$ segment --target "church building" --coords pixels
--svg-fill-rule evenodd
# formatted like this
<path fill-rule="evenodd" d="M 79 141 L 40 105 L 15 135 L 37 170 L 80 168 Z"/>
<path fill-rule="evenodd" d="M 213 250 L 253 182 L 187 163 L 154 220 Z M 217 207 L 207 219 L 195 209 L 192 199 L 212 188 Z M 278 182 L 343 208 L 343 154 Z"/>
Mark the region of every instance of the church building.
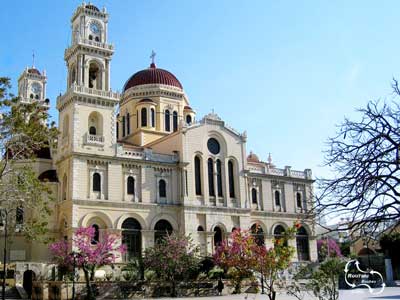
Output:
<path fill-rule="evenodd" d="M 317 255 L 313 223 L 304 219 L 307 211 L 313 204 L 313 182 L 311 170 L 297 171 L 288 166 L 281 168 L 274 166 L 270 155 L 267 161 L 261 161 L 257 155 L 246 149 L 247 134 L 231 128 L 214 112 L 201 117 L 196 114 L 183 85 L 174 74 L 157 66 L 153 55 L 149 68 L 135 72 L 123 85 L 122 93 L 114 92 L 110 86 L 111 64 L 114 48 L 108 41 L 108 13 L 91 4 L 82 3 L 75 11 L 71 19 L 72 43 L 63 53 L 68 71 L 66 92 L 57 98 L 57 106 L 60 132 L 57 149 L 38 157 L 35 166 L 39 177 L 53 186 L 57 199 L 50 223 L 54 239 L 71 238 L 76 228 L 91 226 L 96 230 L 96 239 L 100 240 L 106 231 L 118 234 L 128 250 L 119 261 L 124 262 L 139 255 L 165 235 L 174 231 L 190 235 L 200 247 L 202 256 L 211 256 L 216 246 L 237 228 L 253 230 L 258 242 L 273 247 L 273 238 L 280 235 L 298 219 L 302 222 L 295 239 L 289 242 L 296 248 L 295 261 L 316 261 Z M 45 246 L 38 246 L 33 243 L 16 243 L 12 246 L 10 259 L 26 270 L 33 270 L 34 274 L 43 273 L 51 257 Z M 46 93 L 46 74 L 33 67 L 23 72 L 18 82 L 20 101 L 40 101 L 47 106 Z"/>

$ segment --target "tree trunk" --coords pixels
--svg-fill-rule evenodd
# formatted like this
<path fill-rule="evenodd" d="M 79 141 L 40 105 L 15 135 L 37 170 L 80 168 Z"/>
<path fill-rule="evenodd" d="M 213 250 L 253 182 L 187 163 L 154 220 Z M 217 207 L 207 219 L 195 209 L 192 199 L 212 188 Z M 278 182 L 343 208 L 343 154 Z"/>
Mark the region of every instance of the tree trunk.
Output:
<path fill-rule="evenodd" d="M 87 291 L 86 300 L 93 300 L 95 299 L 93 295 L 92 290 L 90 283 L 90 277 L 89 270 L 84 267 L 83 268 L 86 283 L 86 287 Z"/>
<path fill-rule="evenodd" d="M 175 280 L 173 277 L 171 280 L 172 286 L 171 293 L 171 297 L 175 297 L 177 296 L 176 293 L 176 285 Z"/>

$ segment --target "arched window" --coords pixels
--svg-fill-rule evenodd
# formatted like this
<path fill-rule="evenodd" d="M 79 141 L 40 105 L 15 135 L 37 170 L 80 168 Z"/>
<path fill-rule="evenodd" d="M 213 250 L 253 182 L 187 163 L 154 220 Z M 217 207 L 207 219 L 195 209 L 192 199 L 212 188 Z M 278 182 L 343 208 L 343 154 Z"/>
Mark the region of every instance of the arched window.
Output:
<path fill-rule="evenodd" d="M 163 240 L 165 236 L 170 235 L 173 231 L 172 225 L 167 221 L 162 219 L 163 220 L 160 220 L 156 223 L 154 229 L 155 233 L 154 239 L 155 243 L 159 243 Z"/>
<path fill-rule="evenodd" d="M 257 245 L 260 246 L 264 245 L 265 243 L 264 234 L 263 230 L 260 225 L 254 224 L 253 224 L 251 228 L 251 232 Z"/>
<path fill-rule="evenodd" d="M 173 130 L 174 132 L 178 130 L 178 114 L 175 110 L 173 113 Z"/>
<path fill-rule="evenodd" d="M 302 206 L 302 199 L 301 194 L 302 193 L 298 192 L 296 194 L 296 204 L 298 208 L 301 208 Z"/>
<path fill-rule="evenodd" d="M 93 184 L 92 188 L 94 192 L 101 192 L 101 178 L 100 174 L 96 172 L 96 173 L 93 174 Z"/>
<path fill-rule="evenodd" d="M 135 193 L 135 181 L 133 177 L 131 176 L 130 175 L 127 179 L 127 194 L 130 195 L 134 195 Z"/>
<path fill-rule="evenodd" d="M 89 35 L 89 40 L 93 40 L 93 36 L 91 35 Z"/>
<path fill-rule="evenodd" d="M 151 127 L 155 127 L 155 112 L 154 108 L 151 108 Z"/>
<path fill-rule="evenodd" d="M 100 69 L 97 63 L 91 63 L 89 66 L 89 88 L 101 89 L 101 82 Z"/>
<path fill-rule="evenodd" d="M 32 94 L 30 94 L 30 98 L 33 99 L 34 97 L 34 95 Z"/>
<path fill-rule="evenodd" d="M 92 135 L 96 135 L 97 131 L 96 132 L 96 127 L 92 126 L 90 126 L 89 130 L 89 134 Z"/>
<path fill-rule="evenodd" d="M 167 196 L 166 193 L 166 181 L 164 179 L 160 179 L 162 180 L 159 180 L 159 197 L 164 198 Z"/>
<path fill-rule="evenodd" d="M 38 100 L 39 99 L 39 95 L 35 95 L 35 99 Z"/>
<path fill-rule="evenodd" d="M 16 210 L 16 225 L 22 225 L 24 221 L 24 209 L 22 207 L 18 207 Z"/>
<path fill-rule="evenodd" d="M 97 224 L 93 224 L 92 227 L 93 229 L 94 227 L 94 234 L 92 239 L 91 244 L 97 244 L 99 241 L 100 235 L 99 226 Z"/>
<path fill-rule="evenodd" d="M 126 116 L 127 130 L 127 135 L 131 134 L 130 133 L 130 115 L 128 112 Z"/>
<path fill-rule="evenodd" d="M 186 122 L 187 124 L 191 124 L 192 123 L 192 119 L 191 115 L 187 115 L 186 118 Z"/>
<path fill-rule="evenodd" d="M 310 260 L 309 245 L 309 241 L 308 234 L 304 227 L 300 227 L 297 231 L 296 240 L 297 252 L 299 261 L 306 261 Z"/>
<path fill-rule="evenodd" d="M 100 40 L 98 36 L 96 36 L 95 39 L 96 42 L 99 42 Z"/>
<path fill-rule="evenodd" d="M 122 118 L 122 137 L 125 137 L 126 133 L 126 119 L 125 121 L 126 117 L 124 115 Z"/>
<path fill-rule="evenodd" d="M 208 160 L 208 182 L 209 192 L 209 196 L 215 196 L 214 181 L 213 163 L 213 161 L 210 157 Z"/>
<path fill-rule="evenodd" d="M 65 173 L 63 177 L 62 188 L 62 199 L 65 200 L 67 199 L 67 177 Z"/>
<path fill-rule="evenodd" d="M 222 177 L 221 162 L 218 158 L 216 162 L 217 176 L 217 188 L 218 196 L 221 197 L 223 196 L 222 183 Z"/>
<path fill-rule="evenodd" d="M 123 256 L 123 261 L 130 261 L 130 260 L 141 256 L 141 227 L 140 223 L 134 218 L 127 218 L 122 224 L 122 242 L 126 247 L 126 251 Z"/>
<path fill-rule="evenodd" d="M 254 188 L 252 188 L 251 192 L 252 198 L 252 202 L 253 204 L 257 204 L 257 190 Z"/>
<path fill-rule="evenodd" d="M 142 127 L 146 127 L 147 125 L 147 110 L 146 108 L 142 108 L 141 111 L 141 125 Z"/>
<path fill-rule="evenodd" d="M 71 69 L 71 85 L 75 83 L 76 83 L 76 67 L 74 64 Z"/>
<path fill-rule="evenodd" d="M 234 166 L 232 161 L 230 160 L 228 163 L 228 167 L 229 185 L 229 194 L 231 198 L 234 198 L 235 196 L 234 177 Z"/>
<path fill-rule="evenodd" d="M 196 195 L 202 195 L 201 180 L 201 161 L 199 157 L 197 155 L 194 160 L 195 172 L 195 189 Z"/>
<path fill-rule="evenodd" d="M 116 136 L 117 140 L 119 137 L 119 124 L 120 123 L 116 122 Z"/>
<path fill-rule="evenodd" d="M 275 200 L 275 204 L 276 206 L 280 206 L 281 204 L 280 196 L 280 192 L 279 191 L 275 191 L 274 196 Z"/>
<path fill-rule="evenodd" d="M 285 236 L 285 228 L 281 225 L 276 225 L 273 232 L 275 244 L 280 240 L 284 238 Z M 287 239 L 284 239 L 284 244 L 282 245 L 287 246 L 288 244 L 288 243 Z"/>
<path fill-rule="evenodd" d="M 204 230 L 203 226 L 199 225 L 197 229 L 197 231 L 204 231 Z"/>
<path fill-rule="evenodd" d="M 220 227 L 218 226 L 217 225 L 214 229 L 214 246 L 216 247 L 220 245 L 223 240 L 223 233 Z"/>
<path fill-rule="evenodd" d="M 171 111 L 167 110 L 165 112 L 165 131 L 170 132 L 170 112 Z"/>
<path fill-rule="evenodd" d="M 88 118 L 88 128 L 89 134 L 94 135 L 102 135 L 103 122 L 102 115 L 99 113 L 95 111 L 93 112 L 91 112 Z"/>

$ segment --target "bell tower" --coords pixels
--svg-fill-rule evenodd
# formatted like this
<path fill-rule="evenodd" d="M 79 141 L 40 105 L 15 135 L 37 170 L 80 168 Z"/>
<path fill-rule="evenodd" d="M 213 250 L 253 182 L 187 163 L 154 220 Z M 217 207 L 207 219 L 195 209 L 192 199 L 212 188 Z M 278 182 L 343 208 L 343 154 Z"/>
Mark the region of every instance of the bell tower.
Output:
<path fill-rule="evenodd" d="M 73 152 L 81 152 L 95 154 L 110 155 L 114 154 L 114 146 L 116 142 L 115 123 L 116 106 L 119 102 L 120 95 L 112 91 L 110 85 L 110 63 L 114 50 L 114 46 L 108 42 L 108 15 L 105 8 L 101 10 L 91 3 L 82 3 L 75 11 L 71 19 L 71 26 L 72 36 L 71 45 L 65 50 L 64 57 L 67 68 L 67 90 L 64 95 L 60 95 L 57 99 L 57 108 L 59 112 L 60 139 L 58 155 L 62 155 Z"/>
<path fill-rule="evenodd" d="M 73 85 L 77 85 L 98 90 L 108 91 L 110 88 L 110 63 L 113 52 L 113 45 L 109 44 L 107 39 L 108 23 L 108 15 L 105 9 L 101 11 L 95 6 L 91 4 L 87 4 L 83 3 L 75 12 L 71 20 L 72 38 L 71 47 L 65 51 L 65 58 L 68 70 L 68 79 L 67 86 L 68 88 Z"/>

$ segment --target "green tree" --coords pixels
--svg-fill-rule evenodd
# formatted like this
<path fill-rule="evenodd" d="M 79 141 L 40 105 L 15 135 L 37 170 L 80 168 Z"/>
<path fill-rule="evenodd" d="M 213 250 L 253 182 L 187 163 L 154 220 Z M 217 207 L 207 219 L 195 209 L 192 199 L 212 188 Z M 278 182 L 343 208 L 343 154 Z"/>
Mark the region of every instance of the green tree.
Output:
<path fill-rule="evenodd" d="M 267 292 L 266 292 L 270 300 L 274 300 L 276 295 L 275 286 L 276 281 L 278 277 L 279 273 L 288 268 L 291 262 L 291 260 L 295 251 L 293 247 L 288 245 L 288 241 L 294 238 L 294 233 L 296 232 L 296 228 L 299 228 L 301 225 L 297 223 L 290 228 L 288 228 L 285 232 L 280 238 L 274 239 L 274 247 L 269 249 L 263 246 L 257 247 L 254 254 L 255 260 L 255 266 L 254 270 L 263 275 L 264 277 L 264 284 L 266 288 Z"/>
<path fill-rule="evenodd" d="M 53 124 L 46 124 L 48 117 L 48 111 L 38 102 L 28 103 L 23 103 L 16 97 L 9 92 L 11 87 L 9 78 L 0 77 L 0 153 L 1 157 L 0 164 L 0 201 L 1 221 L 4 230 L 3 261 L 7 259 L 7 243 L 13 240 L 13 236 L 17 233 L 30 240 L 46 241 L 47 221 L 50 211 L 50 204 L 53 199 L 50 187 L 39 180 L 32 168 L 36 153 L 41 149 L 54 147 L 58 131 Z M 3 291 L 2 295 L 4 300 L 5 281 L 3 279 Z M 4 264 L 4 275 L 6 272 L 6 264 Z"/>

